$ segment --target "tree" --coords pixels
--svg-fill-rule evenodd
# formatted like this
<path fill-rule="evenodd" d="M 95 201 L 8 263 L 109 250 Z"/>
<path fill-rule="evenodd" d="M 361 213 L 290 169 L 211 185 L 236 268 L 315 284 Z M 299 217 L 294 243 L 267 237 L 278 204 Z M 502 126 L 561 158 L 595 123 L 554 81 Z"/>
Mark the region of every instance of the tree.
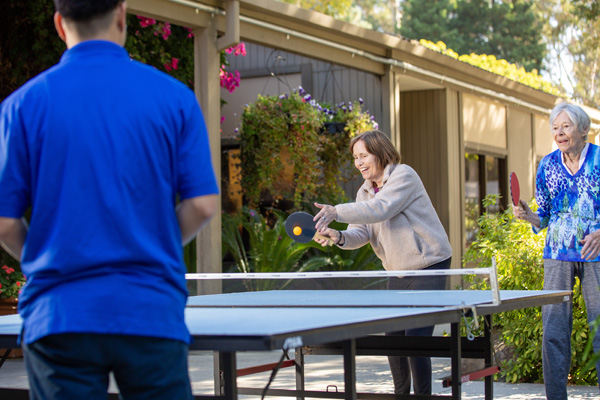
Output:
<path fill-rule="evenodd" d="M 364 25 L 373 30 L 395 34 L 398 34 L 398 22 L 399 12 L 396 0 L 353 0 L 353 8 L 358 11 L 358 14 L 361 20 L 345 20 L 348 22 L 355 23 L 360 22 Z"/>
<path fill-rule="evenodd" d="M 27 1 L 9 0 L 2 3 L 3 11 L 0 15 L 0 100 L 5 98 L 28 80 L 56 63 L 66 47 L 57 35 L 54 27 L 53 20 L 54 7 L 52 1 L 46 0 L 33 0 Z"/>
<path fill-rule="evenodd" d="M 403 4 L 403 14 L 400 32 L 405 37 L 418 40 L 425 39 L 435 42 L 441 41 L 460 55 L 471 53 L 493 55 L 497 58 L 521 65 L 528 71 L 541 70 L 546 51 L 541 34 L 541 21 L 533 8 L 533 2 L 528 0 L 440 0 L 425 2 L 417 0 L 406 0 Z"/>
<path fill-rule="evenodd" d="M 450 22 L 455 11 L 455 1 L 449 0 L 440 0 L 424 2 L 419 0 L 405 0 L 402 6 L 402 23 L 399 31 L 402 36 L 411 39 L 419 40 L 424 39 L 434 42 L 440 41 L 445 43 L 454 50 L 450 43 L 456 40 L 457 32 L 450 28 Z"/>
<path fill-rule="evenodd" d="M 600 92 L 597 87 L 600 77 L 600 55 L 598 51 L 600 44 L 600 5 L 597 0 L 544 0 L 536 3 L 536 7 L 545 22 L 543 29 L 543 35 L 550 52 L 546 62 L 550 68 L 550 78 L 561 85 L 564 91 L 570 95 L 572 99 L 594 108 L 600 108 Z"/>
<path fill-rule="evenodd" d="M 344 19 L 348 14 L 352 6 L 352 0 L 279 0 L 285 3 L 292 4 L 302 8 L 313 10 L 339 19 Z"/>

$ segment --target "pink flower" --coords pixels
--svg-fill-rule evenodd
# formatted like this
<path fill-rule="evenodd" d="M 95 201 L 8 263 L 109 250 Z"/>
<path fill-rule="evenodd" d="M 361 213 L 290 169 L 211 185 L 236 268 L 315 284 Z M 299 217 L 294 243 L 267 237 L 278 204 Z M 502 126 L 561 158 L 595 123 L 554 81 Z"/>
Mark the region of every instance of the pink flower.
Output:
<path fill-rule="evenodd" d="M 168 38 L 171 34 L 171 26 L 169 22 L 165 22 L 161 29 L 162 31 L 161 35 L 164 40 L 167 40 Z"/>
<path fill-rule="evenodd" d="M 167 71 L 176 70 L 178 69 L 178 64 L 179 60 L 176 58 L 172 58 L 171 62 L 169 63 L 165 63 L 164 66 Z"/>
<path fill-rule="evenodd" d="M 244 56 L 246 55 L 246 51 L 245 44 L 243 43 L 238 43 L 240 44 L 230 47 L 224 51 L 228 54 L 232 54 L 232 53 L 236 56 L 240 55 Z"/>
<path fill-rule="evenodd" d="M 190 38 L 194 37 L 193 29 L 191 28 L 185 28 L 188 30 L 188 33 L 187 37 Z"/>
<path fill-rule="evenodd" d="M 156 20 L 151 18 L 148 18 L 141 16 L 138 15 L 137 17 L 139 20 L 140 26 L 142 27 L 146 27 L 157 24 L 156 23 Z"/>
<path fill-rule="evenodd" d="M 225 118 L 225 116 L 221 116 L 220 123 L 222 124 L 224 122 Z"/>

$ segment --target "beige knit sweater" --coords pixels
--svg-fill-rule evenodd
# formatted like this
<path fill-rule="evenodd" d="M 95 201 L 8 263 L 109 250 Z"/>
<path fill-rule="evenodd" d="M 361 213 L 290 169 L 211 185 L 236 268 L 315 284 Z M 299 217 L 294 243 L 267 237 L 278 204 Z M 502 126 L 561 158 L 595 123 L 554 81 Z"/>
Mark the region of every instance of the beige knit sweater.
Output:
<path fill-rule="evenodd" d="M 418 175 L 410 166 L 403 164 L 387 166 L 384 171 L 383 184 L 376 195 L 371 181 L 365 181 L 358 191 L 355 203 L 340 204 L 335 206 L 338 216 L 337 221 L 350 224 L 344 234 L 344 249 L 353 249 L 358 248 L 370 242 L 376 254 L 381 259 L 385 270 L 405 270 L 422 269 L 447 259 L 452 256 L 452 249 L 445 231 Z"/>

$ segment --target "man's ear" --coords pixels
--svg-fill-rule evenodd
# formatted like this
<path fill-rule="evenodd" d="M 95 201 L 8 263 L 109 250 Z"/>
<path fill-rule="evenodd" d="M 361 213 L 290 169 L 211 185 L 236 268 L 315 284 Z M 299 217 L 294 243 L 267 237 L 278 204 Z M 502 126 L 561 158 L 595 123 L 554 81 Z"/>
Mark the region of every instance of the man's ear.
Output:
<path fill-rule="evenodd" d="M 66 44 L 66 36 L 64 28 L 62 24 L 63 22 L 63 18 L 61 14 L 57 11 L 54 15 L 54 22 L 55 28 L 61 40 L 63 40 Z"/>
<path fill-rule="evenodd" d="M 118 5 L 117 14 L 117 23 L 118 27 L 122 32 L 126 31 L 127 28 L 126 23 L 127 14 L 126 7 L 126 2 L 124 1 Z"/>

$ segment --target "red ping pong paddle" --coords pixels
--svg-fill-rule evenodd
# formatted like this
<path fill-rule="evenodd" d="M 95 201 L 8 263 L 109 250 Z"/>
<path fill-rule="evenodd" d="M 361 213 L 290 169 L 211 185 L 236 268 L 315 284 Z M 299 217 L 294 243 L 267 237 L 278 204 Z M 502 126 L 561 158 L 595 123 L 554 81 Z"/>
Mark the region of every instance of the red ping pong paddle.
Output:
<path fill-rule="evenodd" d="M 328 245 L 334 244 L 332 240 L 324 237 L 318 233 L 315 227 L 315 223 L 313 220 L 313 216 L 305 212 L 300 211 L 292 213 L 286 220 L 285 225 L 286 232 L 290 238 L 300 243 L 307 243 L 315 238 L 326 239 L 328 240 Z"/>
<path fill-rule="evenodd" d="M 520 194 L 520 189 L 519 182 L 517 176 L 515 172 L 510 173 L 510 185 L 511 195 L 512 201 L 514 206 L 519 206 Z"/>

